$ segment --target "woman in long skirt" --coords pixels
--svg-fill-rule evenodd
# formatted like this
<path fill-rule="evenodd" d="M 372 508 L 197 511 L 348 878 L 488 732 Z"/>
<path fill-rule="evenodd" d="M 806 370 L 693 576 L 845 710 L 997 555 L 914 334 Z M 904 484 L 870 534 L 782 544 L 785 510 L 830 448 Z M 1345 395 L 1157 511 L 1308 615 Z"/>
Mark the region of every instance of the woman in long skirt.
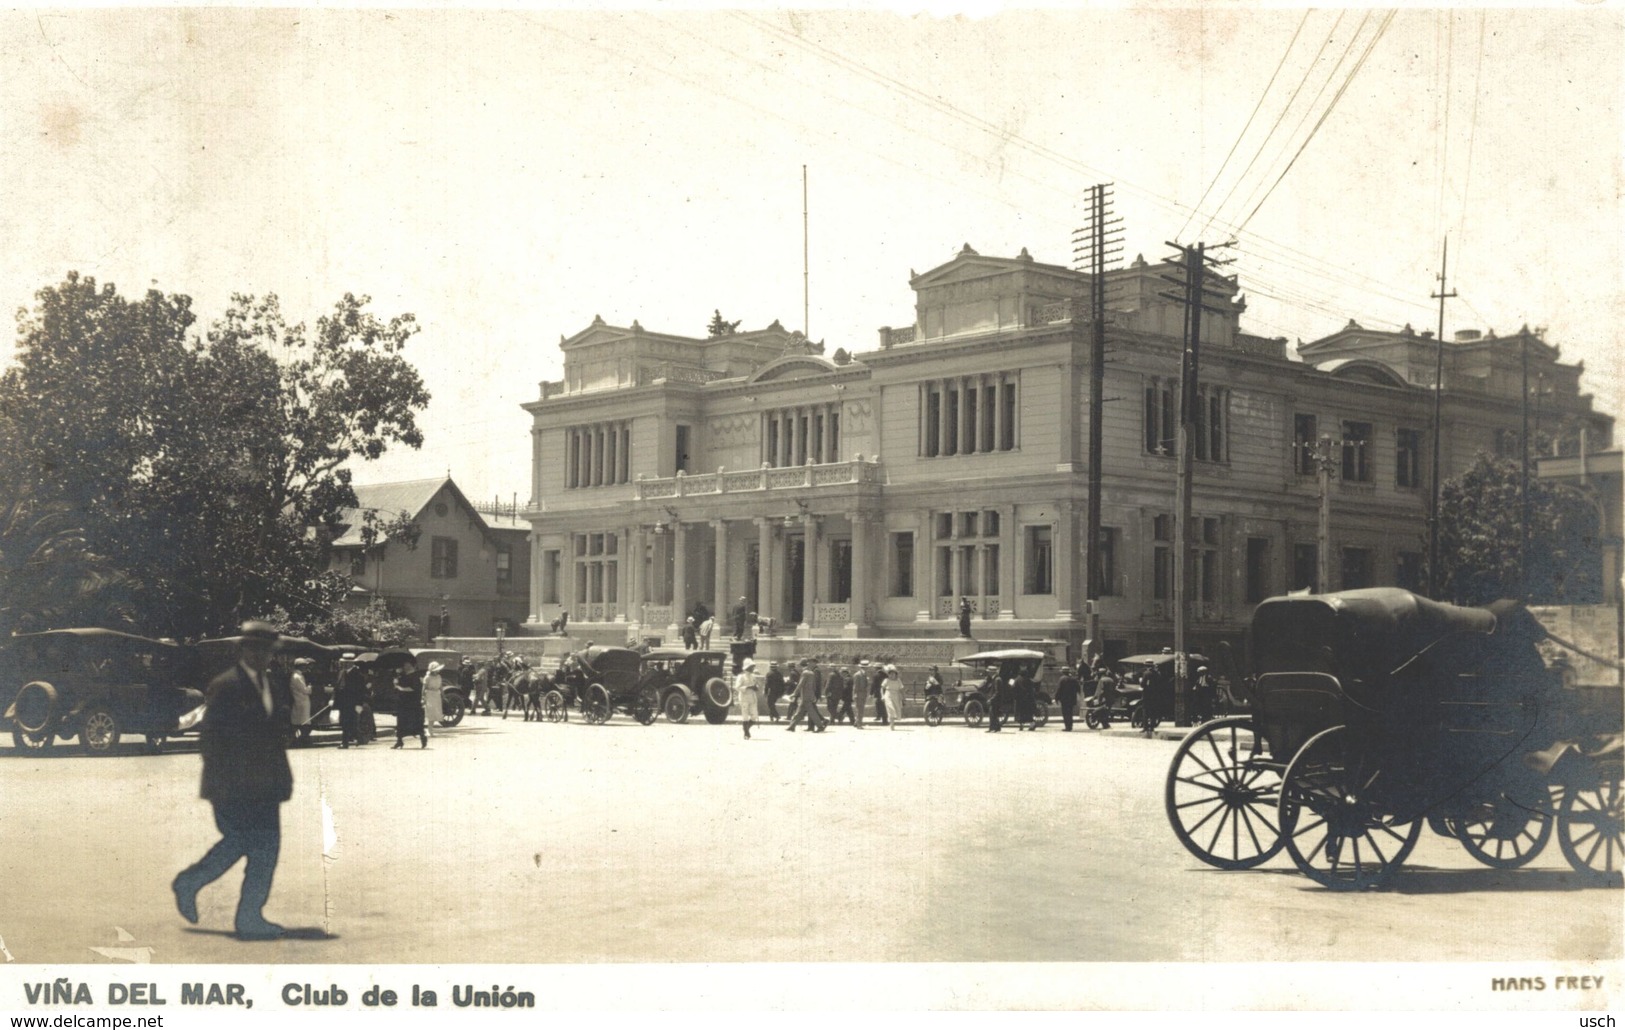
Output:
<path fill-rule="evenodd" d="M 904 689 L 902 680 L 895 665 L 889 663 L 885 668 L 884 688 L 890 729 L 895 730 L 902 718 L 904 699 Z"/>
<path fill-rule="evenodd" d="M 413 664 L 407 664 L 398 672 L 395 684 L 396 720 L 396 742 L 392 748 L 400 750 L 406 737 L 416 736 L 421 740 L 420 748 L 426 748 L 428 739 L 424 721 L 422 682 Z"/>
<path fill-rule="evenodd" d="M 442 675 L 443 665 L 432 660 L 424 677 L 423 684 L 426 731 L 431 732 L 444 716 L 443 701 L 443 679 Z"/>
<path fill-rule="evenodd" d="M 739 700 L 745 739 L 751 739 L 751 728 L 759 718 L 759 708 L 762 690 L 762 679 L 756 674 L 754 658 L 745 658 L 739 673 L 735 678 L 734 691 Z"/>

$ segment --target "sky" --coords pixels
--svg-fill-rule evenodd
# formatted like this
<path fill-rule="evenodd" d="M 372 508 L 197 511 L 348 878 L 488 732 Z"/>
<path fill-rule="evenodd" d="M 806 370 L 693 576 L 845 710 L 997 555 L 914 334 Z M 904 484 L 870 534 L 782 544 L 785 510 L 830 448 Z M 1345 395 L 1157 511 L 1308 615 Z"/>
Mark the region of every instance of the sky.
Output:
<path fill-rule="evenodd" d="M 1248 302 L 1244 331 L 1310 341 L 1347 324 L 1435 329 L 1442 244 L 1449 237 L 1447 330 L 1543 327 L 1607 412 L 1619 413 L 1625 286 L 1621 104 L 1625 97 L 1625 18 L 1617 5 L 1558 9 L 1181 8 L 1150 4 L 902 10 L 596 10 L 137 9 L 0 11 L 0 302 L 20 308 L 73 270 L 137 297 L 150 286 L 191 296 L 202 324 L 220 315 L 234 293 L 277 294 L 289 319 L 313 322 L 346 292 L 369 295 L 379 316 L 412 312 L 423 329 L 406 350 L 434 397 L 421 419 L 426 444 L 355 468 L 358 483 L 452 474 L 472 499 L 528 500 L 529 417 L 519 408 L 562 369 L 558 342 L 594 320 L 702 337 L 714 309 L 750 330 L 774 322 L 857 353 L 876 348 L 876 328 L 912 323 L 910 276 L 949 261 L 960 248 L 1069 265 L 1088 186 L 1112 182 L 1126 259 L 1166 257 L 1169 242 L 1223 244 Z"/>

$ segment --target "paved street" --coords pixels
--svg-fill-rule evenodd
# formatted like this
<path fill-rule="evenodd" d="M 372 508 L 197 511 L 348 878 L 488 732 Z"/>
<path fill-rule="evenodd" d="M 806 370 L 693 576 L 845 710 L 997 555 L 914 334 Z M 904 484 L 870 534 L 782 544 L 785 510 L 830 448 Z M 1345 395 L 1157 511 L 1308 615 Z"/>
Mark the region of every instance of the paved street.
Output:
<path fill-rule="evenodd" d="M 288 925 L 327 929 L 332 938 L 250 945 L 185 926 L 173 910 L 168 881 L 215 839 L 207 806 L 196 797 L 199 762 L 195 752 L 85 759 L 69 746 L 46 758 L 0 750 L 6 845 L 0 852 L 0 936 L 18 963 L 95 962 L 120 927 L 157 962 L 404 963 L 1055 961 L 1429 961 L 1617 958 L 1621 952 L 1621 893 L 1577 886 L 1554 843 L 1532 868 L 1503 874 L 1477 866 L 1458 845 L 1426 833 L 1394 890 L 1357 896 L 1323 891 L 1279 857 L 1263 870 L 1225 873 L 1197 863 L 1174 840 L 1162 812 L 1162 783 L 1174 742 L 1090 731 L 986 734 L 954 724 L 792 734 L 767 724 L 747 743 L 736 724 L 641 727 L 619 716 L 607 726 L 533 724 L 474 716 L 419 750 L 390 751 L 388 740 L 345 752 L 328 742 L 294 752 L 295 800 L 284 809 L 284 850 L 268 915 Z M 239 870 L 201 895 L 203 929 L 229 930 Z M 334 830 L 324 859 L 324 801 Z"/>

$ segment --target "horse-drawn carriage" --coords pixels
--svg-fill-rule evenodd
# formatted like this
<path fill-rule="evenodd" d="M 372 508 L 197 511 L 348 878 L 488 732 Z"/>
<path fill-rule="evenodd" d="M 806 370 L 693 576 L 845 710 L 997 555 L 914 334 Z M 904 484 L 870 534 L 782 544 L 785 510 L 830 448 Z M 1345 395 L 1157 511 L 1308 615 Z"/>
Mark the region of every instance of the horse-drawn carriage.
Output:
<path fill-rule="evenodd" d="M 1018 675 L 1025 675 L 1036 684 L 1035 723 L 1040 726 L 1048 723 L 1050 698 L 1043 686 L 1043 667 L 1048 656 L 1037 650 L 1011 648 L 981 652 L 955 659 L 953 664 L 968 667 L 976 671 L 976 678 L 961 680 L 950 703 L 944 695 L 927 698 L 924 719 L 929 726 L 937 726 L 949 715 L 960 715 L 968 726 L 977 727 L 986 719 L 992 699 L 989 695 L 988 683 L 994 680 L 998 682 L 1000 711 L 1005 713 L 1010 708 L 1009 686 Z"/>
<path fill-rule="evenodd" d="M 1512 601 L 1471 609 L 1433 602 L 1401 589 L 1383 588 L 1267 599 L 1254 613 L 1251 712 L 1210 721 L 1189 734 L 1176 751 L 1165 784 L 1165 806 L 1175 835 L 1196 858 L 1223 869 L 1259 866 L 1285 848 L 1301 871 L 1334 890 L 1381 885 L 1404 863 L 1426 823 L 1491 867 L 1512 868 L 1533 860 L 1554 833 L 1573 869 L 1589 878 L 1618 881 L 1621 867 L 1621 717 L 1617 694 L 1601 713 L 1586 706 L 1548 670 L 1536 645 L 1545 633 L 1531 615 Z"/>
<path fill-rule="evenodd" d="M 552 678 L 552 686 L 541 698 L 541 710 L 547 721 L 566 721 L 570 707 L 576 707 L 586 722 L 594 724 L 606 723 L 617 710 L 645 725 L 652 724 L 659 709 L 659 697 L 652 685 L 642 681 L 642 653 L 634 649 L 593 645 L 566 657 Z"/>

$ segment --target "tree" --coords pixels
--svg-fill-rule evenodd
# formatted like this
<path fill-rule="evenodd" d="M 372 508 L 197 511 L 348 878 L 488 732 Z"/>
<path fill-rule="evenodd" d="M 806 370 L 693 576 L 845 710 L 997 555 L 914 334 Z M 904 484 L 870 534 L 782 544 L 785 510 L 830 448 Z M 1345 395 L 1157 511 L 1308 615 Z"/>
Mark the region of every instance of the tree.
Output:
<path fill-rule="evenodd" d="M 730 322 L 723 319 L 719 309 L 714 309 L 713 317 L 707 327 L 708 338 L 714 339 L 735 334 L 740 324 L 739 320 Z"/>
<path fill-rule="evenodd" d="M 1534 604 L 1595 604 L 1601 596 L 1598 511 L 1592 502 L 1572 489 L 1533 478 L 1529 484 L 1529 551 L 1522 555 L 1522 468 L 1518 461 L 1481 454 L 1469 469 L 1441 485 L 1439 528 L 1442 593 L 1459 604 L 1483 604 L 1501 598 L 1518 598 Z"/>
<path fill-rule="evenodd" d="M 0 411 L 12 413 L 18 466 L 32 497 L 62 506 L 81 522 L 86 548 L 123 576 L 135 627 L 152 635 L 197 636 L 229 631 L 244 617 L 284 607 L 297 620 L 329 612 L 345 593 L 320 575 L 327 563 L 325 528 L 356 503 L 346 462 L 379 457 L 393 444 L 421 445 L 414 415 L 429 401 L 420 377 L 399 353 L 417 329 L 410 314 L 385 322 L 365 311 L 368 299 L 347 294 L 312 332 L 284 321 L 276 298 L 238 296 L 202 340 L 188 333 L 195 319 L 189 297 L 149 291 L 139 304 L 124 300 L 113 287 L 71 273 L 63 284 L 39 291 L 34 311 L 19 311 L 19 359 L 0 379 Z"/>

